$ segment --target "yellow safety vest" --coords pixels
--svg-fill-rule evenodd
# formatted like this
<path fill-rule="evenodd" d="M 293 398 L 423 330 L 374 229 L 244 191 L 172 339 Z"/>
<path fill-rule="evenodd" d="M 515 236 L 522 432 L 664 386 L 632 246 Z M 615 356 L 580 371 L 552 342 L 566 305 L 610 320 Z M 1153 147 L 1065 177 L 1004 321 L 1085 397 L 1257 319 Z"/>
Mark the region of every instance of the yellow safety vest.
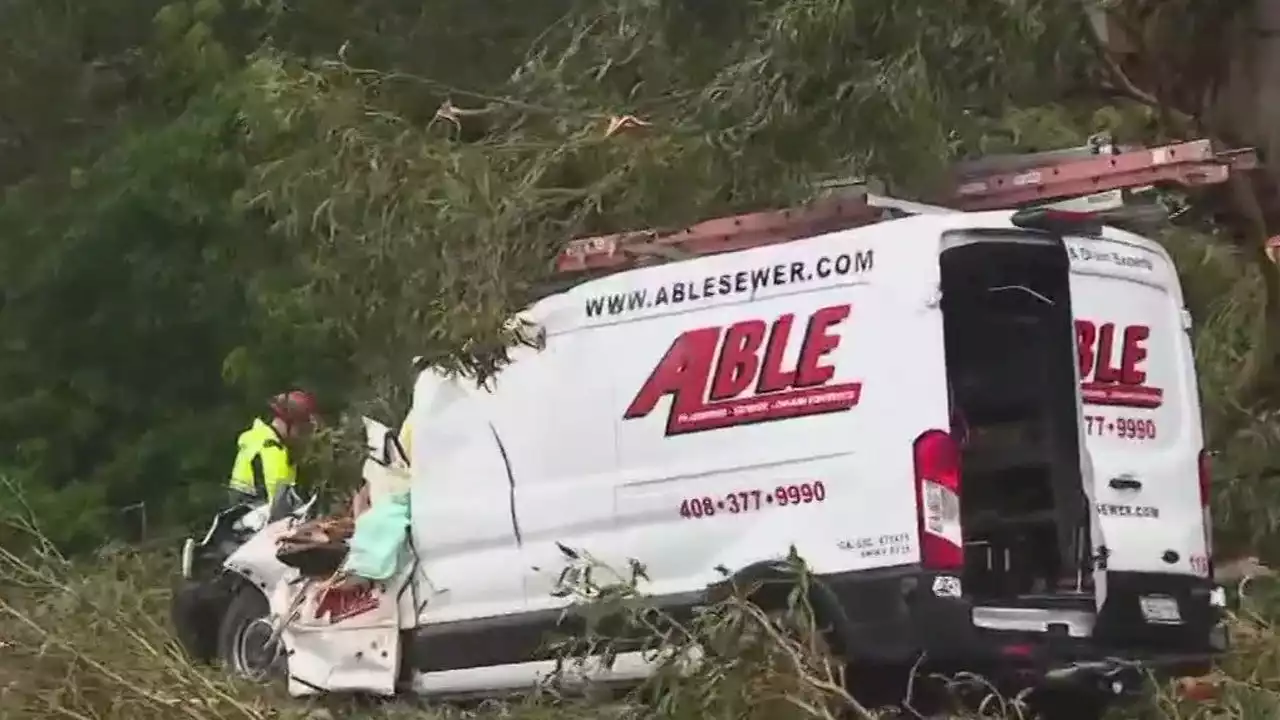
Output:
<path fill-rule="evenodd" d="M 232 490 L 271 501 L 282 487 L 291 486 L 296 482 L 296 468 L 279 436 L 271 426 L 260 419 L 256 419 L 251 427 L 238 436 L 238 450 L 231 474 L 230 486 Z"/>

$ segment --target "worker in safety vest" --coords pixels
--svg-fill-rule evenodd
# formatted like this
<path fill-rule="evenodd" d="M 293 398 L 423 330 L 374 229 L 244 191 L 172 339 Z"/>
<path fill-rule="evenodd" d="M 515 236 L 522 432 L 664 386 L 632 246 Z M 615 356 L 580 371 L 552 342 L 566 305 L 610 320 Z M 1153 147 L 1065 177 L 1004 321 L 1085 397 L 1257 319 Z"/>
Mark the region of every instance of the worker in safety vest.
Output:
<path fill-rule="evenodd" d="M 314 428 L 318 415 L 317 403 L 312 395 L 302 390 L 293 390 L 275 396 L 269 403 L 272 418 L 268 421 L 256 417 L 250 428 L 240 434 L 237 441 L 238 449 L 229 484 L 231 503 L 273 501 L 280 490 L 293 486 L 296 481 L 296 465 L 290 453 L 290 444 L 294 445 Z"/>

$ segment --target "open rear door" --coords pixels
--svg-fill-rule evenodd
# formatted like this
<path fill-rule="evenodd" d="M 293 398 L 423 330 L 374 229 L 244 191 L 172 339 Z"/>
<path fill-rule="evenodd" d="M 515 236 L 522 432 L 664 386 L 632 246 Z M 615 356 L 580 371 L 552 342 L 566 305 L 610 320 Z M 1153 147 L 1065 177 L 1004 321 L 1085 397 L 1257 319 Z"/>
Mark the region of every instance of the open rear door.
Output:
<path fill-rule="evenodd" d="M 1076 301 L 1076 335 L 1085 439 L 1094 477 L 1089 485 L 1095 512 L 1095 543 L 1105 575 L 1100 582 L 1098 633 L 1117 643 L 1193 645 L 1206 637 L 1212 623 L 1207 485 L 1201 471 L 1204 444 L 1194 365 L 1176 273 L 1166 254 L 1135 236 L 1108 231 L 1108 236 L 1068 239 L 1073 266 L 1072 294 Z"/>
<path fill-rule="evenodd" d="M 1062 239 L 1049 233 L 1010 229 L 957 231 L 945 235 L 941 261 L 945 342 L 953 416 L 963 425 L 961 512 L 965 550 L 964 589 L 978 605 L 988 607 L 1065 607 L 1080 617 L 1072 634 L 1089 633 L 1095 604 L 1089 557 L 1091 523 L 1085 488 L 1080 407 L 1077 388 L 1069 259 Z"/>

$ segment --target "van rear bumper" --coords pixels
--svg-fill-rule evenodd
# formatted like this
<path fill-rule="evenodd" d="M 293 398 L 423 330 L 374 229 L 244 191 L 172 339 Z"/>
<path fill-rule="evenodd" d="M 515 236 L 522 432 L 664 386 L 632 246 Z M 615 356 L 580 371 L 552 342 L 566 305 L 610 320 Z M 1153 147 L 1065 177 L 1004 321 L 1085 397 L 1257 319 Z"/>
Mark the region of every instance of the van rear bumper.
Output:
<path fill-rule="evenodd" d="M 951 579 L 911 565 L 821 577 L 827 608 L 832 611 L 839 649 L 855 665 L 890 666 L 914 665 L 921 660 L 933 672 L 971 671 L 980 673 L 993 681 L 1008 681 L 1024 687 L 1111 677 L 1138 668 L 1170 676 L 1204 674 L 1216 656 L 1226 649 L 1225 634 L 1219 625 L 1222 612 L 1209 601 L 1214 587 L 1210 581 L 1189 576 L 1139 573 L 1110 573 L 1108 602 L 1097 616 L 1090 637 L 1074 637 L 1064 625 L 1039 631 L 988 629 L 974 623 L 974 604 L 969 598 L 949 595 L 956 588 Z M 1177 598 L 1183 622 L 1176 625 L 1156 625 L 1143 620 L 1138 599 L 1146 594 Z M 1068 607 L 1071 601 L 1052 597 L 1036 607 Z M 1075 608 L 1093 610 L 1091 597 Z"/>

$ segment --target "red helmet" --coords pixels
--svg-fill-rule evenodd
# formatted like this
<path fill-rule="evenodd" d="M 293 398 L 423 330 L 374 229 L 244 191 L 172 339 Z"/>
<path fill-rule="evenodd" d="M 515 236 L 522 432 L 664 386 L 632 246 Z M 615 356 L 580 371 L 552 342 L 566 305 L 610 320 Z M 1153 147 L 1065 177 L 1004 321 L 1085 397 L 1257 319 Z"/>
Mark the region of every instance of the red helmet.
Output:
<path fill-rule="evenodd" d="M 280 394 L 272 398 L 269 404 L 274 415 L 289 424 L 301 424 L 314 421 L 318 415 L 318 405 L 314 397 L 306 391 L 296 389 Z"/>

